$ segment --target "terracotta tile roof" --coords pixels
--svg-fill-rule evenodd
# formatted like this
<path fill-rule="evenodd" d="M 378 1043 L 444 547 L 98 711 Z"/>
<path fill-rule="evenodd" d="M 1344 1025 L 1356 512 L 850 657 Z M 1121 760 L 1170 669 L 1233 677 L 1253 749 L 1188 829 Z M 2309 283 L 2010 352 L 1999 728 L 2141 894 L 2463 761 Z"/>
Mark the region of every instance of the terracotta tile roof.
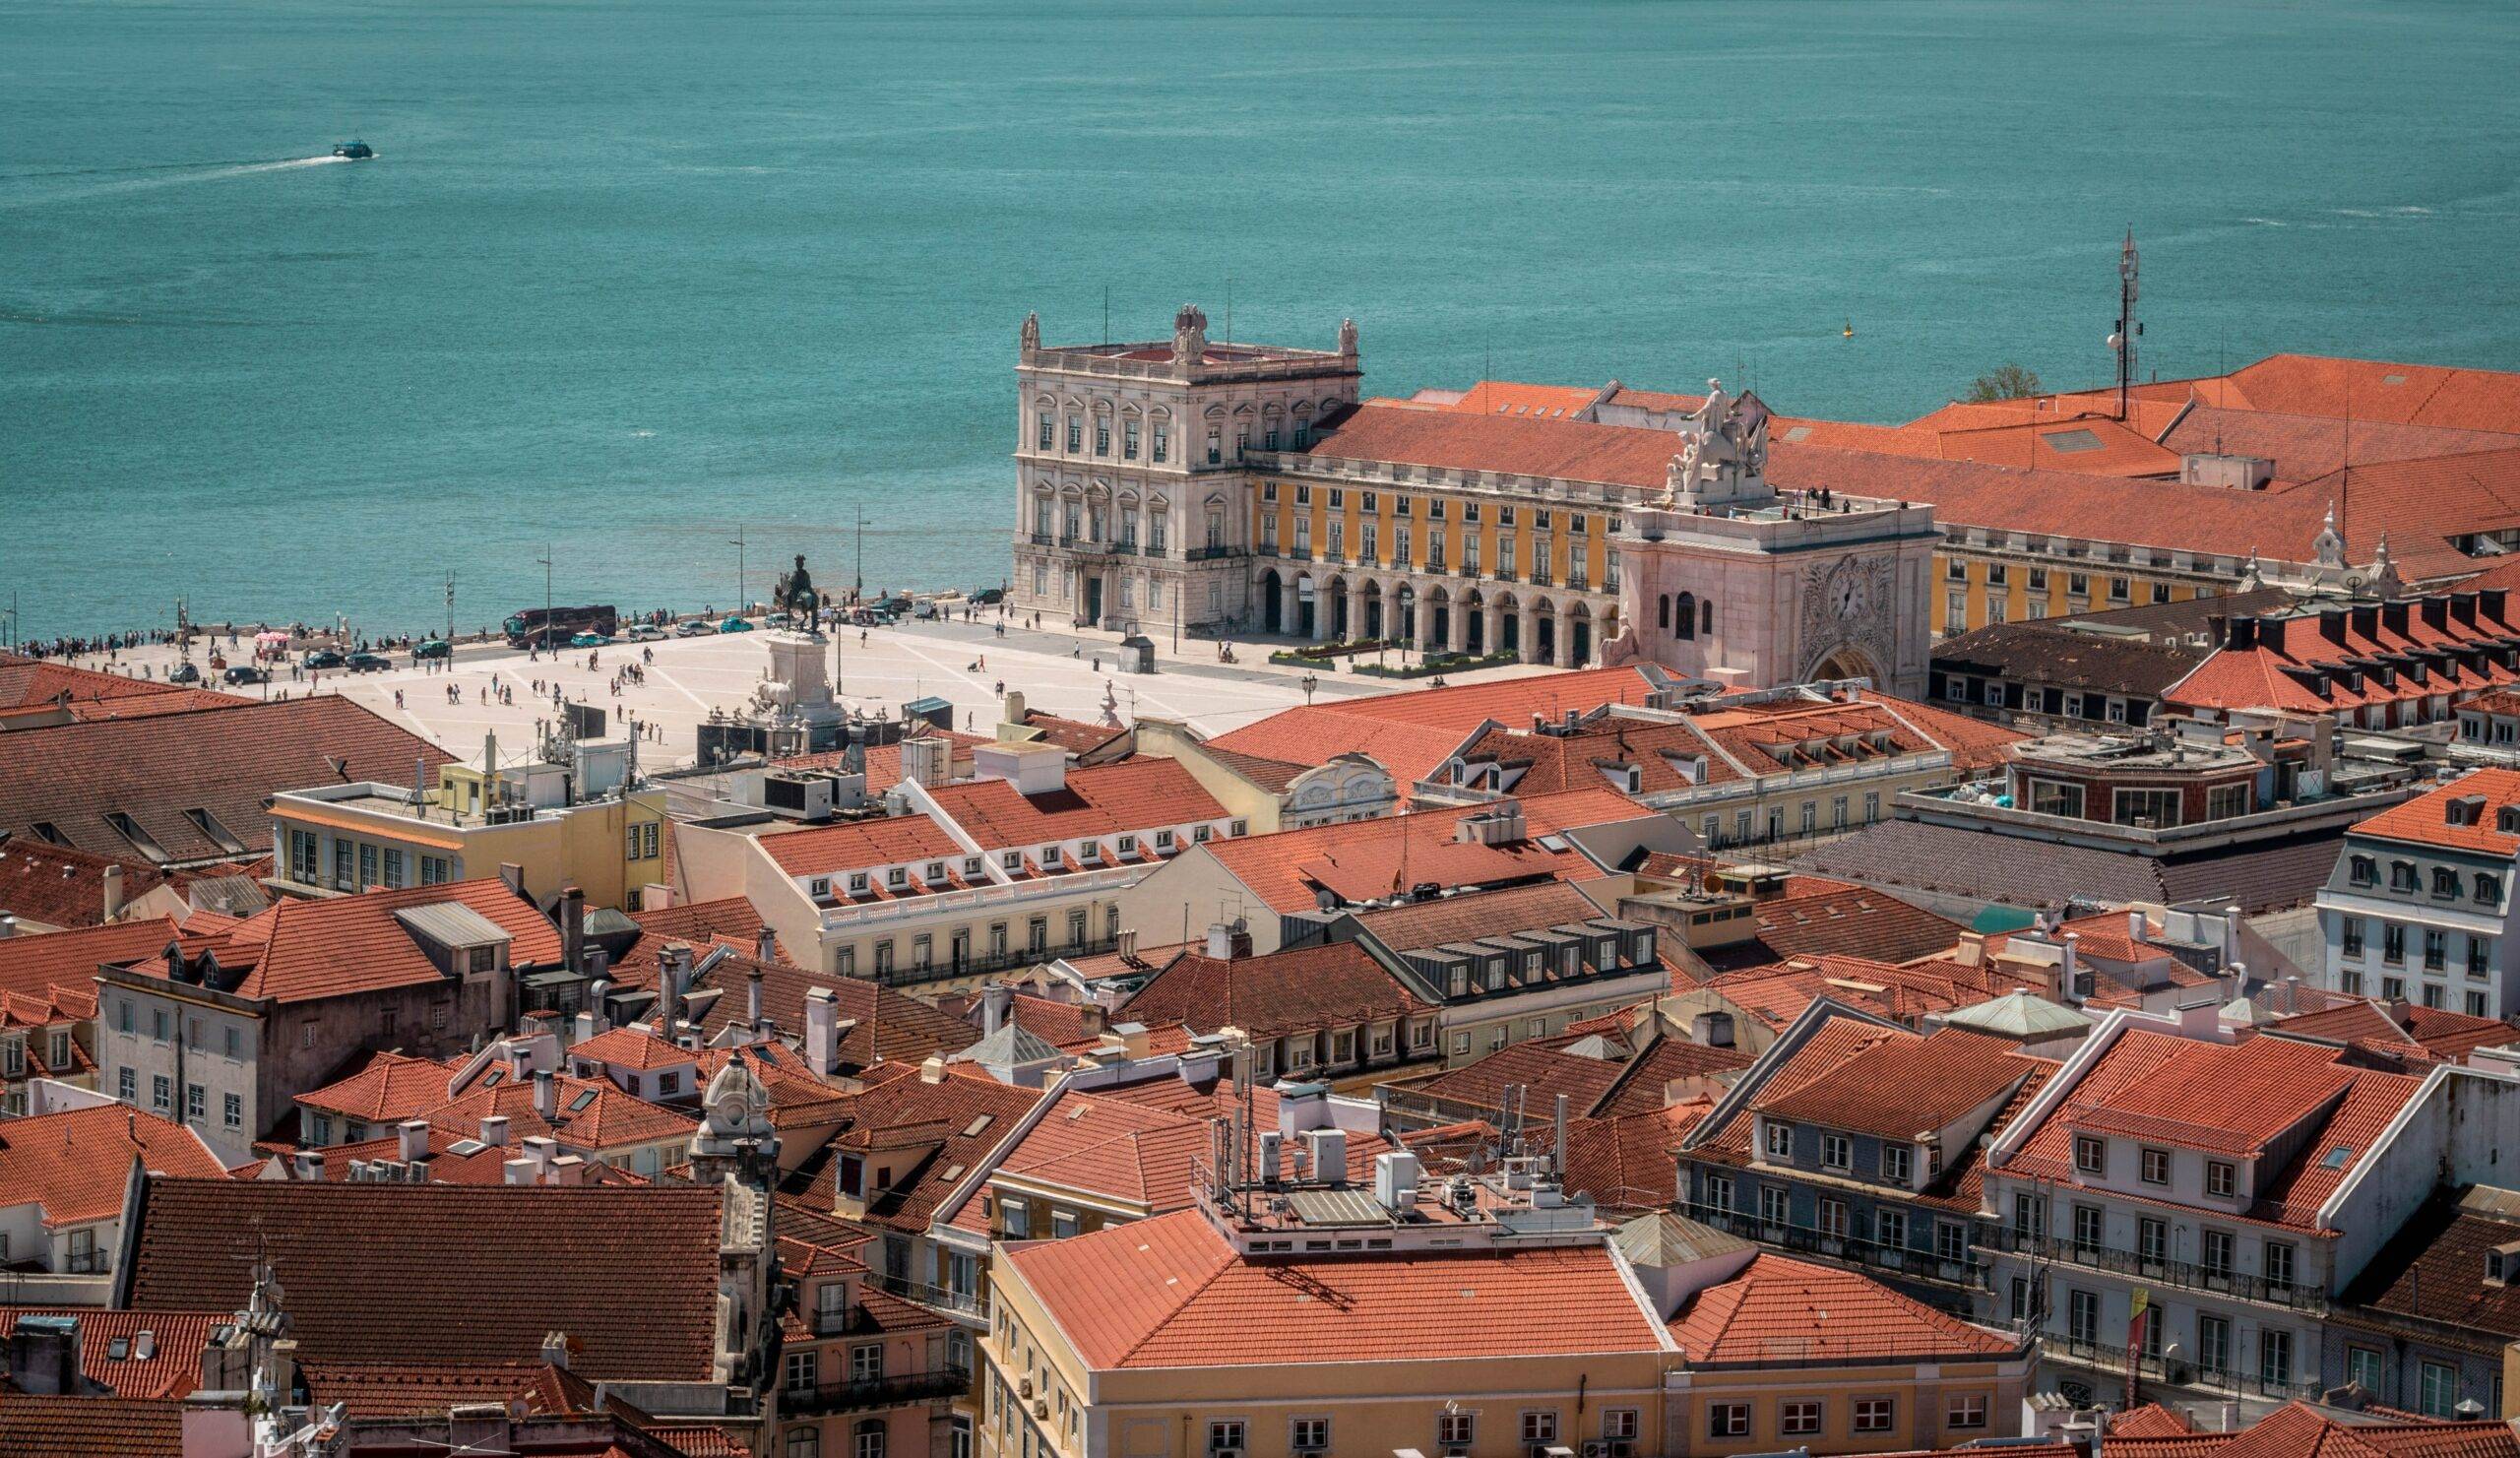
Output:
<path fill-rule="evenodd" d="M 2436 595 L 2390 603 L 2361 624 L 2349 610 L 2341 616 L 2309 612 L 2260 618 L 2252 647 L 2221 647 L 2165 694 L 2167 702 L 2199 708 L 2276 707 L 2313 713 L 2422 700 L 2443 695 L 2458 698 L 2520 681 L 2520 675 L 2503 666 L 2496 654 L 2520 628 L 2507 608 L 2501 620 L 2478 610 L 2472 621 L 2453 616 L 2448 601 Z M 2426 608 L 2440 612 L 2440 624 L 2426 620 Z"/>
<path fill-rule="evenodd" d="M 2173 1436 L 2194 1432 L 2194 1426 L 2183 1414 L 2155 1402 L 2125 1410 L 2110 1419 L 2107 1427 L 2107 1436 L 2112 1441 L 2119 1438 Z"/>
<path fill-rule="evenodd" d="M 1470 731 L 1488 719 L 1501 724 L 1528 724 L 1535 712 L 1556 721 L 1569 711 L 1584 713 L 1609 702 L 1644 704 L 1652 687 L 1639 669 L 1620 667 L 1577 670 L 1442 688 L 1372 695 L 1289 709 L 1207 741 L 1210 748 L 1292 764 L 1317 765 L 1342 752 L 1363 753 L 1384 766 L 1404 786 L 1428 778 Z M 1645 432 L 1669 443 L 1673 438 L 1663 432 Z"/>
<path fill-rule="evenodd" d="M 1095 1093 L 1066 1093 L 999 1162 L 998 1173 L 1100 1196 L 1160 1214 L 1191 1207 L 1196 1172 L 1210 1159 L 1214 1128 L 1230 1114 L 1229 1082 L 1223 1082 L 1218 1097 L 1186 1109 Z M 1394 1147 L 1378 1136 L 1352 1133 L 1346 1141 L 1344 1177 L 1356 1182 L 1370 1181 L 1374 1160 Z M 1258 1130 L 1277 1127 L 1279 1097 L 1273 1089 L 1254 1090 L 1253 1150 Z M 1310 1173 L 1299 1146 L 1283 1155 L 1292 1173 L 1301 1178 Z"/>
<path fill-rule="evenodd" d="M 1729 1084 L 1732 1077 L 1754 1060 L 1738 1048 L 1711 1046 L 1670 1035 L 1657 1035 L 1622 1064 L 1617 1080 L 1585 1111 L 1596 1116 L 1622 1117 L 1662 1110 L 1672 1084 L 1682 1082 L 1699 1085 Z"/>
<path fill-rule="evenodd" d="M 78 1320 L 81 1373 L 90 1380 L 105 1385 L 116 1398 L 181 1398 L 199 1388 L 201 1380 L 201 1355 L 215 1327 L 232 1322 L 232 1314 L 222 1312 L 0 1305 L 0 1334 L 6 1334 L 22 1316 L 67 1316 Z M 146 1333 L 147 1343 L 136 1341 Z"/>
<path fill-rule="evenodd" d="M 380 1049 L 368 1055 L 356 1070 L 324 1086 L 295 1094 L 295 1102 L 303 1109 L 327 1112 L 372 1124 L 391 1124 L 411 1118 L 446 1104 L 455 1068 L 445 1062 Z"/>
<path fill-rule="evenodd" d="M 304 1361 L 360 1363 L 469 1363 L 538 1360 L 546 1333 L 562 1331 L 581 1344 L 571 1370 L 592 1381 L 709 1381 L 717 1311 L 722 1192 L 715 1188 L 608 1188 L 153 1179 L 146 1192 L 128 1280 L 133 1305 L 234 1310 L 245 1304 L 258 1244 L 267 1250 L 284 1287 Z"/>
<path fill-rule="evenodd" d="M 2276 480 L 2300 481 L 2342 470 L 2348 462 L 2373 464 L 2386 461 L 2462 454 L 2520 445 L 2520 437 L 2498 432 L 2284 412 L 2199 406 L 2183 414 L 2163 438 L 2163 444 L 2179 453 L 2232 455 L 2271 460 Z"/>
<path fill-rule="evenodd" d="M 125 965 L 160 956 L 179 934 L 172 919 L 158 918 L 40 934 L 26 934 L 0 939 L 0 993 L 42 995 L 64 987 L 94 995 L 94 979 L 100 964 Z"/>
<path fill-rule="evenodd" d="M 1023 721 L 1026 727 L 1040 731 L 1040 741 L 1056 745 L 1074 756 L 1089 755 L 1129 733 L 1128 728 L 1063 718 L 1036 709 L 1028 709 Z"/>
<path fill-rule="evenodd" d="M 1317 766 L 1218 747 L 1212 742 L 1201 746 L 1200 752 L 1212 760 L 1272 793 L 1282 792 L 1306 771 Z"/>
<path fill-rule="evenodd" d="M 445 752 L 347 699 L 328 695 L 145 718 L 24 729 L 0 734 L 0 829 L 24 836 L 45 822 L 80 849 L 120 857 L 145 854 L 103 817 L 124 813 L 177 864 L 226 859 L 238 853 L 194 824 L 186 811 L 202 809 L 243 847 L 270 846 L 275 831 L 263 801 L 277 792 L 367 779 L 406 784 L 417 764 L 431 772 L 450 758 Z"/>
<path fill-rule="evenodd" d="M 1555 1096 L 1565 1093 L 1574 1109 L 1587 1111 L 1614 1086 L 1624 1068 L 1622 1063 L 1585 1056 L 1535 1044 L 1512 1044 L 1461 1068 L 1446 1071 L 1418 1086 L 1415 1093 L 1453 1105 L 1492 1111 L 1501 1110 L 1508 1088 L 1523 1087 L 1529 1108 L 1545 1110 L 1553 1107 Z"/>
<path fill-rule="evenodd" d="M 594 1153 L 626 1150 L 662 1141 L 691 1138 L 698 1130 L 698 1119 L 627 1094 L 609 1082 L 557 1075 L 553 1080 L 554 1116 L 546 1119 L 536 1109 L 535 1081 L 508 1079 L 500 1069 L 490 1068 L 466 1092 L 416 1115 L 461 1136 L 479 1128 L 484 1118 L 507 1117 L 512 1141 L 537 1135 L 549 1136 L 566 1149 Z"/>
<path fill-rule="evenodd" d="M 1979 972 L 1939 962 L 1918 969 L 1854 957 L 1820 954 L 1797 957 L 1786 962 L 1725 973 L 1702 984 L 1776 1029 L 1786 1028 L 1820 996 L 1912 1026 L 1928 1014 L 1976 1004 L 1990 995 Z M 2002 990 L 2010 991 L 2015 984 L 2008 979 Z"/>
<path fill-rule="evenodd" d="M 80 722 L 240 705 L 250 701 L 238 697 L 0 651 L 0 723 L 23 712 L 52 712 L 65 701 L 72 718 Z"/>
<path fill-rule="evenodd" d="M 1679 1190 L 1675 1147 L 1712 1108 L 1712 1099 L 1700 1097 L 1662 1109 L 1610 1116 L 1570 1120 L 1564 1162 L 1564 1184 L 1569 1193 L 1589 1196 L 1606 1215 L 1669 1208 Z"/>
<path fill-rule="evenodd" d="M 2507 432 L 2520 431 L 2520 374 L 2502 371 L 2286 353 L 2272 355 L 2231 373 L 2230 383 L 2248 410 Z"/>
<path fill-rule="evenodd" d="M 1018 1122 L 1045 1096 L 1042 1090 L 1003 1084 L 988 1076 L 955 1064 L 934 1084 L 916 1072 L 889 1079 L 845 1102 L 845 1123 L 832 1143 L 838 1151 L 861 1153 L 881 1148 L 915 1148 L 927 1151 L 895 1172 L 890 1184 L 869 1192 L 861 1224 L 914 1235 L 924 1233 L 944 1198 L 1013 1133 Z"/>
<path fill-rule="evenodd" d="M 1859 886 L 1842 890 L 1818 890 L 1757 902 L 1752 908 L 1758 933 L 1744 943 L 1697 950 L 1697 955 L 1711 967 L 1726 971 L 1767 965 L 1798 958 L 1855 958 L 1877 963 L 1904 963 L 1949 951 L 1958 945 L 1966 927 L 1880 890 Z"/>
<path fill-rule="evenodd" d="M 1970 1111 L 2013 1093 L 2041 1060 L 2025 1057 L 2007 1041 L 1947 1027 L 1918 1040 L 1882 1040 L 1846 1060 L 1831 1075 L 1789 1092 L 1753 1099 L 1752 1109 L 1768 1116 L 1901 1141 L 1949 1126 Z"/>
<path fill-rule="evenodd" d="M 1401 951 L 1604 919 L 1606 914 L 1574 887 L 1563 882 L 1548 881 L 1531 885 L 1429 900 L 1354 914 L 1356 922 L 1384 946 Z"/>
<path fill-rule="evenodd" d="M 1489 380 L 1480 380 L 1459 394 L 1459 399 L 1441 403 L 1439 407 L 1459 413 L 1528 415 L 1560 418 L 1576 413 L 1590 405 L 1601 391 L 1584 387 Z M 1633 403 L 1626 398 L 1639 392 L 1621 391 L 1615 398 L 1622 403 Z M 1418 400 L 1431 404 L 1437 402 L 1422 394 Z M 1432 392 L 1436 398 L 1453 392 Z"/>
<path fill-rule="evenodd" d="M 1199 1210 L 1188 1210 L 1071 1238 L 1011 1244 L 1004 1257 L 1044 1305 L 1088 1364 L 1098 1369 L 1223 1366 L 1284 1363 L 1293 1352 L 1312 1362 L 1396 1362 L 1656 1351 L 1661 1341 L 1604 1246 L 1243 1262 Z M 1473 1312 L 1513 1311 L 1512 1321 L 1478 1320 Z"/>
<path fill-rule="evenodd" d="M 2520 769 L 2480 768 L 2450 783 L 2354 823 L 2353 835 L 2509 857 L 2520 848 L 2520 836 L 2497 828 L 2503 806 L 2520 805 Z M 2448 820 L 2448 807 L 2471 796 L 2481 796 L 2485 804 L 2473 823 L 2451 824 Z"/>
<path fill-rule="evenodd" d="M 558 928 L 496 877 L 306 901 L 286 900 L 231 927 L 200 939 L 184 938 L 188 957 L 213 956 L 222 967 L 251 966 L 234 990 L 239 996 L 300 1002 L 447 980 L 397 912 L 445 905 L 461 906 L 509 933 L 509 962 L 518 969 L 556 966 L 562 953 Z M 159 963 L 153 970 L 162 978 L 166 969 Z"/>
<path fill-rule="evenodd" d="M 2261 1172 L 2253 1204 L 2240 1213 L 2247 1219 L 2299 1229 L 2312 1229 L 2318 1206 L 2360 1165 L 2387 1122 L 2422 1086 L 2421 1078 L 2349 1066 L 2337 1049 L 2276 1038 L 2256 1038 L 2227 1046 L 2136 1029 L 2122 1032 L 2016 1151 L 2002 1173 L 2020 1177 L 2072 1178 L 2071 1140 L 2074 1129 L 2106 1132 L 2236 1158 L 2250 1156 L 2287 1137 L 2293 1150 L 2283 1167 Z"/>
<path fill-rule="evenodd" d="M 169 1399 L 34 1396 L 0 1391 L 0 1452 L 32 1458 L 184 1458 L 182 1404 Z"/>
<path fill-rule="evenodd" d="M 979 1041 L 979 1033 L 968 1023 L 929 1004 L 865 980 L 810 971 L 784 964 L 762 964 L 746 954 L 728 953 L 710 967 L 696 985 L 721 989 L 722 993 L 699 1021 L 705 1038 L 711 1041 L 747 1012 L 749 974 L 758 969 L 763 975 L 763 1015 L 776 1025 L 783 1040 L 801 1041 L 805 1028 L 805 996 L 814 989 L 827 988 L 834 993 L 836 1018 L 854 1023 L 840 1036 L 839 1056 L 843 1069 L 854 1069 L 885 1060 L 919 1062 L 931 1054 L 956 1052 Z"/>
<path fill-rule="evenodd" d="M 1452 886 L 1493 886 L 1548 878 L 1578 880 L 1598 878 L 1600 870 L 1576 850 L 1550 851 L 1537 839 L 1562 828 L 1640 818 L 1656 813 L 1606 790 L 1521 798 L 1529 839 L 1489 847 L 1458 840 L 1460 821 L 1477 811 L 1437 810 L 1208 843 L 1207 851 L 1261 901 L 1277 912 L 1314 909 L 1317 889 L 1328 889 L 1347 902 L 1380 899 L 1427 881 Z"/>
<path fill-rule="evenodd" d="M 758 843 L 775 865 L 791 876 L 821 876 L 893 864 L 942 858 L 959 862 L 966 852 L 945 829 L 926 816 L 914 814 L 838 823 L 758 837 Z"/>
<path fill-rule="evenodd" d="M 2503 1021 L 2412 1004 L 2392 1006 L 2365 999 L 2351 999 L 2330 1007 L 2280 1018 L 2259 1028 L 2260 1033 L 2332 1040 L 2370 1051 L 2425 1061 L 2458 1063 L 2479 1047 L 2520 1041 L 2520 1031 Z"/>
<path fill-rule="evenodd" d="M 2497 1422 L 2343 1424 L 2299 1402 L 2286 1405 L 2240 1431 L 2130 1437 L 2111 1430 L 2105 1443 L 2110 1458 L 2512 1458 L 2520 1453 L 2520 1439 L 2508 1426 Z"/>
<path fill-rule="evenodd" d="M 1316 1029 L 1339 1028 L 1422 1013 L 1430 1009 L 1354 943 L 1336 943 L 1253 958 L 1215 960 L 1201 954 L 1184 954 L 1155 975 L 1117 1010 L 1115 1020 L 1160 1024 L 1181 1023 L 1206 1033 L 1230 1024 L 1264 1040 Z"/>
<path fill-rule="evenodd" d="M 1070 769 L 1063 790 L 1026 795 L 1004 780 L 981 780 L 930 792 L 940 811 L 987 850 L 1037 847 L 1057 841 L 1108 836 L 1226 819 L 1228 814 L 1177 760 L 1145 757 L 1093 768 Z"/>
<path fill-rule="evenodd" d="M 161 871 L 145 860 L 100 855 L 68 847 L 48 845 L 32 836 L 0 836 L 0 914 L 13 915 L 24 920 L 63 928 L 102 925 L 105 873 L 108 866 L 119 866 L 123 874 L 123 898 L 126 906 L 172 879 L 179 887 L 184 879 Z"/>
<path fill-rule="evenodd" d="M 584 1377 L 536 1359 L 493 1363 L 346 1362 L 300 1363 L 300 1372 L 312 1402 L 319 1405 L 346 1404 L 351 1420 L 441 1415 L 450 1407 L 482 1403 L 521 1404 L 528 1415 L 594 1414 L 603 1405 L 596 1389 Z"/>
<path fill-rule="evenodd" d="M 1688 1364 L 1760 1365 L 1779 1362 L 1886 1363 L 1985 1360 L 2007 1357 L 2021 1349 L 2013 1339 L 1964 1322 L 1856 1273 L 1761 1252 L 1733 1279 L 1706 1288 L 1684 1301 L 1668 1324 Z"/>
<path fill-rule="evenodd" d="M 113 1219 L 120 1213 L 130 1170 L 135 1159 L 152 1172 L 187 1176 L 221 1177 L 226 1169 L 191 1128 L 118 1104 L 14 1118 L 0 1124 L 0 1208 L 37 1206 L 43 1226 L 57 1228 Z"/>

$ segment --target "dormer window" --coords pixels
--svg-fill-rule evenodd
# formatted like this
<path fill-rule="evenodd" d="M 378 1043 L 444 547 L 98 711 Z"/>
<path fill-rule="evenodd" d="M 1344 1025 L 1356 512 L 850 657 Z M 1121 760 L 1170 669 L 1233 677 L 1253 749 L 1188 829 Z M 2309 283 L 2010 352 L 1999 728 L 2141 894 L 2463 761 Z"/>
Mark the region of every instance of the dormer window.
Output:
<path fill-rule="evenodd" d="M 983 875 L 983 859 L 980 856 L 965 857 L 963 871 L 965 879 L 977 879 Z"/>
<path fill-rule="evenodd" d="M 1084 842 L 1081 848 L 1080 859 L 1087 863 L 1098 862 L 1102 857 L 1102 851 L 1100 843 L 1095 841 Z"/>
<path fill-rule="evenodd" d="M 1767 1156 L 1772 1159 L 1791 1159 L 1793 1151 L 1793 1128 L 1789 1124 L 1770 1122 L 1765 1125 L 1765 1141 Z"/>
<path fill-rule="evenodd" d="M 1040 854 L 1040 862 L 1045 866 L 1060 864 L 1063 859 L 1060 848 L 1054 844 L 1042 848 Z"/>
<path fill-rule="evenodd" d="M 944 877 L 944 868 L 942 860 L 935 860 L 927 863 L 923 872 L 923 879 L 931 883 L 941 881 Z"/>
<path fill-rule="evenodd" d="M 1159 829 L 1155 834 L 1155 846 L 1158 851 L 1168 851 L 1175 848 L 1175 833 L 1169 829 Z"/>
<path fill-rule="evenodd" d="M 1020 873 L 1024 868 L 1024 856 L 1019 850 L 1003 853 L 1002 861 L 1003 868 L 1010 872 Z"/>
<path fill-rule="evenodd" d="M 848 881 L 849 892 L 853 895 L 863 895 L 869 890 L 869 874 L 865 872 L 854 872 L 849 874 Z"/>
<path fill-rule="evenodd" d="M 898 889 L 906 888 L 908 883 L 908 872 L 906 867 L 897 866 L 887 869 L 887 888 Z"/>
<path fill-rule="evenodd" d="M 2208 1161 L 2206 1165 L 2206 1194 L 2219 1198 L 2233 1198 L 2236 1188 L 2236 1167 L 2229 1162 L 2217 1161 Z"/>
<path fill-rule="evenodd" d="M 813 877 L 809 883 L 809 894 L 816 900 L 828 898 L 831 894 L 831 882 L 829 877 Z"/>
<path fill-rule="evenodd" d="M 1205 844 L 1211 839 L 1211 828 L 1205 824 L 1200 824 L 1193 827 L 1193 841 L 1197 844 Z"/>
<path fill-rule="evenodd" d="M 1125 856 L 1135 854 L 1137 847 L 1137 837 L 1133 835 L 1121 835 L 1118 839 L 1118 854 Z"/>

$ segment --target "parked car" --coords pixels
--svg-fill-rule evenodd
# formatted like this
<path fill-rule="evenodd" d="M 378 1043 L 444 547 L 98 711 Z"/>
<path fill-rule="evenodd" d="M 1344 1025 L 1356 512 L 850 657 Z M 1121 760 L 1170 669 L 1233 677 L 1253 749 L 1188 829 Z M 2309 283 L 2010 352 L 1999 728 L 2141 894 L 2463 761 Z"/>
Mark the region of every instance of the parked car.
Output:
<path fill-rule="evenodd" d="M 226 685 L 235 686 L 270 682 L 271 675 L 269 669 L 258 665 L 236 665 L 225 669 L 221 679 Z"/>
<path fill-rule="evenodd" d="M 1005 597 L 1005 591 L 1001 588 L 988 588 L 970 595 L 970 601 L 977 605 L 994 605 L 1003 601 Z"/>
<path fill-rule="evenodd" d="M 327 649 L 309 650 L 302 658 L 302 666 L 309 669 L 339 668 L 345 665 L 346 659 L 341 653 Z"/>
<path fill-rule="evenodd" d="M 752 631 L 755 625 L 741 616 L 729 616 L 720 623 L 717 630 L 722 633 L 735 633 Z"/>
<path fill-rule="evenodd" d="M 189 661 L 179 663 L 168 670 L 166 681 L 171 683 L 196 684 L 202 680 L 202 674 L 200 668 Z"/>
<path fill-rule="evenodd" d="M 432 638 L 421 642 L 411 650 L 414 662 L 452 658 L 453 646 L 448 640 Z"/>
<path fill-rule="evenodd" d="M 920 620 L 932 620 L 947 615 L 946 610 L 940 602 L 934 600 L 919 601 L 913 609 L 914 617 Z"/>
<path fill-rule="evenodd" d="M 569 647 L 591 649 L 609 645 L 612 641 L 611 637 L 592 631 L 585 631 L 577 634 L 569 640 Z"/>
<path fill-rule="evenodd" d="M 685 638 L 712 635 L 719 631 L 715 625 L 704 620 L 694 619 L 679 623 L 673 632 L 676 637 Z"/>
<path fill-rule="evenodd" d="M 664 640 L 668 635 L 662 629 L 653 624 L 641 623 L 630 627 L 624 635 L 627 640 L 634 642 L 649 642 Z"/>
<path fill-rule="evenodd" d="M 385 657 L 369 652 L 358 652 L 348 655 L 344 661 L 344 666 L 350 672 L 361 673 L 390 670 L 393 666 Z"/>

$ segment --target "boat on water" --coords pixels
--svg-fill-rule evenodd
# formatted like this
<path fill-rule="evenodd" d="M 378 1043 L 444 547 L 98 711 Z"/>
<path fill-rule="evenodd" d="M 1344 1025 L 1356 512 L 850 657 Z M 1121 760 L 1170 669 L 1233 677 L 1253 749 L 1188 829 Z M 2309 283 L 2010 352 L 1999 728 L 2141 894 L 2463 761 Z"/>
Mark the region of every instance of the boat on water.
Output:
<path fill-rule="evenodd" d="M 336 144 L 332 151 L 333 157 L 350 159 L 365 159 L 373 158 L 375 154 L 371 147 L 360 140 L 353 139 L 349 141 Z"/>

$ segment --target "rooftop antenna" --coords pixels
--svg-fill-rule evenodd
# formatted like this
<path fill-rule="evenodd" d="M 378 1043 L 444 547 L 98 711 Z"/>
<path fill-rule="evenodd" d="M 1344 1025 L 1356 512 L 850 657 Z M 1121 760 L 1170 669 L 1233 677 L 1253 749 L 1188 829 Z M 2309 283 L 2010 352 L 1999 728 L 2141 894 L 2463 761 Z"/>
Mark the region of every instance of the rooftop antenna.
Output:
<path fill-rule="evenodd" d="M 1228 346 L 1232 344 L 1232 276 L 1228 274 L 1226 281 L 1227 290 L 1227 298 L 1225 315 L 1226 341 Z"/>
<path fill-rule="evenodd" d="M 2142 334 L 2141 324 L 2135 318 L 2135 307 L 2139 294 L 2138 281 L 2139 259 L 2129 223 L 2122 248 L 2119 269 L 2121 284 L 2120 307 L 2115 331 L 2108 343 L 2116 355 L 2118 408 L 2117 415 L 2121 423 L 2128 418 L 2131 388 L 2134 378 L 2137 354 L 2135 340 Z"/>
<path fill-rule="evenodd" d="M 1102 288 L 1102 344 L 1106 347 L 1110 344 L 1109 303 L 1109 289 L 1107 284 Z"/>

